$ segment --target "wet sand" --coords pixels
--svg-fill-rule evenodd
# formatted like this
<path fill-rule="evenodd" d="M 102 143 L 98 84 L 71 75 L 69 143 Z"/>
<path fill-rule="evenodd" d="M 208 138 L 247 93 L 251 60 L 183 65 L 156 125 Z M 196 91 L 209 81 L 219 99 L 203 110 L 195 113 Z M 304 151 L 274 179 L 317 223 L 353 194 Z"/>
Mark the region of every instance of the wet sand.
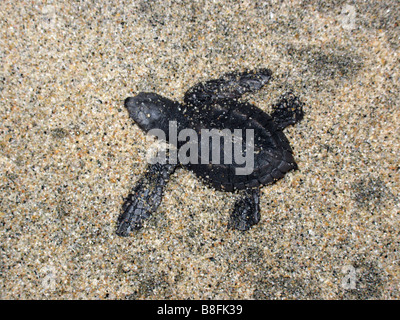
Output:
<path fill-rule="evenodd" d="M 310 1 L 285 2 L 237 1 L 153 1 L 104 2 L 100 4 L 54 2 L 48 5 L 37 2 L 0 2 L 1 57 L 0 86 L 0 191 L 0 299 L 400 299 L 399 249 L 400 218 L 399 197 L 400 75 L 399 71 L 400 7 L 398 1 L 365 1 L 361 4 L 347 5 L 345 1 Z M 293 148 L 299 170 L 290 172 L 274 185 L 261 188 L 261 222 L 246 233 L 226 229 L 236 195 L 212 190 L 188 171 L 180 169 L 172 176 L 159 209 L 140 231 L 127 238 L 115 236 L 116 222 L 123 200 L 146 167 L 146 151 L 150 145 L 142 131 L 131 120 L 123 106 L 124 99 L 141 91 L 152 91 L 181 102 L 185 91 L 198 82 L 219 77 L 223 72 L 268 67 L 273 71 L 273 79 L 262 91 L 243 97 L 269 113 L 272 104 L 288 90 L 295 92 L 305 102 L 305 119 L 285 131 Z"/>

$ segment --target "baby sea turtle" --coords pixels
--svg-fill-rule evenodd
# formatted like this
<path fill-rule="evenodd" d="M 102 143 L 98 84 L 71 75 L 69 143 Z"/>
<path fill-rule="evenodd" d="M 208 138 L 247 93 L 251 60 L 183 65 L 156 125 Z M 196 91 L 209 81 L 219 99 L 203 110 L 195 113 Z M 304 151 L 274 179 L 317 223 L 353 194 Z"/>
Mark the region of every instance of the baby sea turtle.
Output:
<path fill-rule="evenodd" d="M 148 164 L 147 169 L 125 201 L 117 225 L 117 235 L 128 236 L 133 230 L 142 228 L 143 221 L 156 211 L 161 202 L 164 188 L 170 176 L 178 166 L 186 167 L 216 189 L 229 192 L 239 192 L 239 198 L 235 203 L 228 225 L 231 229 L 246 230 L 260 221 L 260 186 L 273 183 L 284 176 L 286 172 L 297 168 L 290 145 L 282 130 L 288 126 L 297 122 L 303 118 L 302 102 L 290 92 L 282 96 L 274 106 L 273 113 L 269 115 L 251 103 L 237 101 L 243 94 L 257 91 L 270 81 L 272 73 L 268 68 L 250 71 L 224 74 L 221 78 L 197 84 L 186 92 L 183 105 L 154 93 L 140 93 L 134 97 L 126 98 L 125 104 L 130 116 L 143 131 L 148 132 L 153 129 L 160 129 L 167 134 L 165 138 L 170 144 L 175 144 L 177 150 L 184 147 L 184 141 L 175 140 L 169 131 L 171 123 L 175 123 L 177 132 L 186 129 L 190 129 L 201 137 L 205 130 L 217 129 L 219 133 L 225 129 L 233 130 L 238 129 L 251 129 L 254 138 L 247 147 L 251 146 L 253 154 L 253 167 L 248 174 L 237 174 L 237 168 L 243 168 L 243 162 L 234 160 L 223 163 L 193 163 L 171 162 Z M 220 155 L 228 149 L 229 145 L 220 144 Z M 198 148 L 198 155 L 200 159 L 202 150 Z M 209 147 L 203 153 L 212 151 Z M 247 148 L 242 154 L 249 152 Z"/>

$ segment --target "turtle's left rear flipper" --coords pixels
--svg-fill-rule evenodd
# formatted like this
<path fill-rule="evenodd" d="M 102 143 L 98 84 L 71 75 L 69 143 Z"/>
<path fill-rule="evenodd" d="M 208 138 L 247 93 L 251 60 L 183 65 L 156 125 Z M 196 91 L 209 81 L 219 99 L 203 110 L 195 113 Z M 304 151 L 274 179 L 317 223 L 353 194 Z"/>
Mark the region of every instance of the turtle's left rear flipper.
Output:
<path fill-rule="evenodd" d="M 133 231 L 141 228 L 145 219 L 149 218 L 152 213 L 156 211 L 161 202 L 164 188 L 170 176 L 176 168 L 176 165 L 170 164 L 161 164 L 158 163 L 149 165 L 145 174 L 141 177 L 132 191 L 125 200 L 122 208 L 122 212 L 118 218 L 116 234 L 120 236 L 128 236 Z"/>
<path fill-rule="evenodd" d="M 234 209 L 231 214 L 230 219 L 228 224 L 228 228 L 235 229 L 242 231 L 245 231 L 249 229 L 260 221 L 260 190 L 258 187 L 253 189 L 247 189 L 243 190 L 240 198 L 235 202 Z"/>

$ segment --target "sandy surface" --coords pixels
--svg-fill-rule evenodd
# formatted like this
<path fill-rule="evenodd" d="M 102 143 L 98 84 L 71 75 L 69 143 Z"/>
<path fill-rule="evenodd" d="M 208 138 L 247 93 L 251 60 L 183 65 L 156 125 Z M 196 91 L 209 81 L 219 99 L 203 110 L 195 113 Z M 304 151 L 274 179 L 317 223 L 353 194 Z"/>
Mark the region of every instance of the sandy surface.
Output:
<path fill-rule="evenodd" d="M 46 4 L 35 1 L 1 1 L 0 6 L 0 288 L 1 299 L 270 299 L 400 299 L 399 247 L 400 217 L 399 199 L 400 113 L 399 88 L 400 6 L 398 0 L 376 1 L 310 1 L 241 1 L 136 1 L 89 3 L 56 1 Z M 262 189 L 262 219 L 257 226 L 245 233 L 226 229 L 235 195 L 214 191 L 185 170 L 179 169 L 169 182 L 161 207 L 140 231 L 128 238 L 115 236 L 115 225 L 123 200 L 145 168 L 148 141 L 123 108 L 123 100 L 141 91 L 152 91 L 180 101 L 185 91 L 199 81 L 215 78 L 226 72 L 267 66 L 274 71 L 274 79 L 265 89 L 244 99 L 255 103 L 268 112 L 272 103 L 284 92 L 292 89 L 305 103 L 305 120 L 286 130 L 300 170 L 289 173 L 276 184 Z"/>

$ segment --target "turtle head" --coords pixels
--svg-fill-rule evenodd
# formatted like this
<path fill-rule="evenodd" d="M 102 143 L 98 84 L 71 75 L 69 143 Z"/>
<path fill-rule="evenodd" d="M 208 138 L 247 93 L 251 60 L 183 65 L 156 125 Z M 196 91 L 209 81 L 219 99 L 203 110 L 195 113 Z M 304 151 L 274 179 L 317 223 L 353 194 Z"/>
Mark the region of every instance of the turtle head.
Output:
<path fill-rule="evenodd" d="M 152 129 L 158 128 L 163 129 L 165 123 L 168 123 L 171 108 L 175 107 L 176 103 L 155 93 L 146 93 L 142 92 L 134 97 L 130 97 L 125 100 L 124 104 L 128 111 L 131 118 L 137 123 L 140 128 L 146 132 Z"/>

